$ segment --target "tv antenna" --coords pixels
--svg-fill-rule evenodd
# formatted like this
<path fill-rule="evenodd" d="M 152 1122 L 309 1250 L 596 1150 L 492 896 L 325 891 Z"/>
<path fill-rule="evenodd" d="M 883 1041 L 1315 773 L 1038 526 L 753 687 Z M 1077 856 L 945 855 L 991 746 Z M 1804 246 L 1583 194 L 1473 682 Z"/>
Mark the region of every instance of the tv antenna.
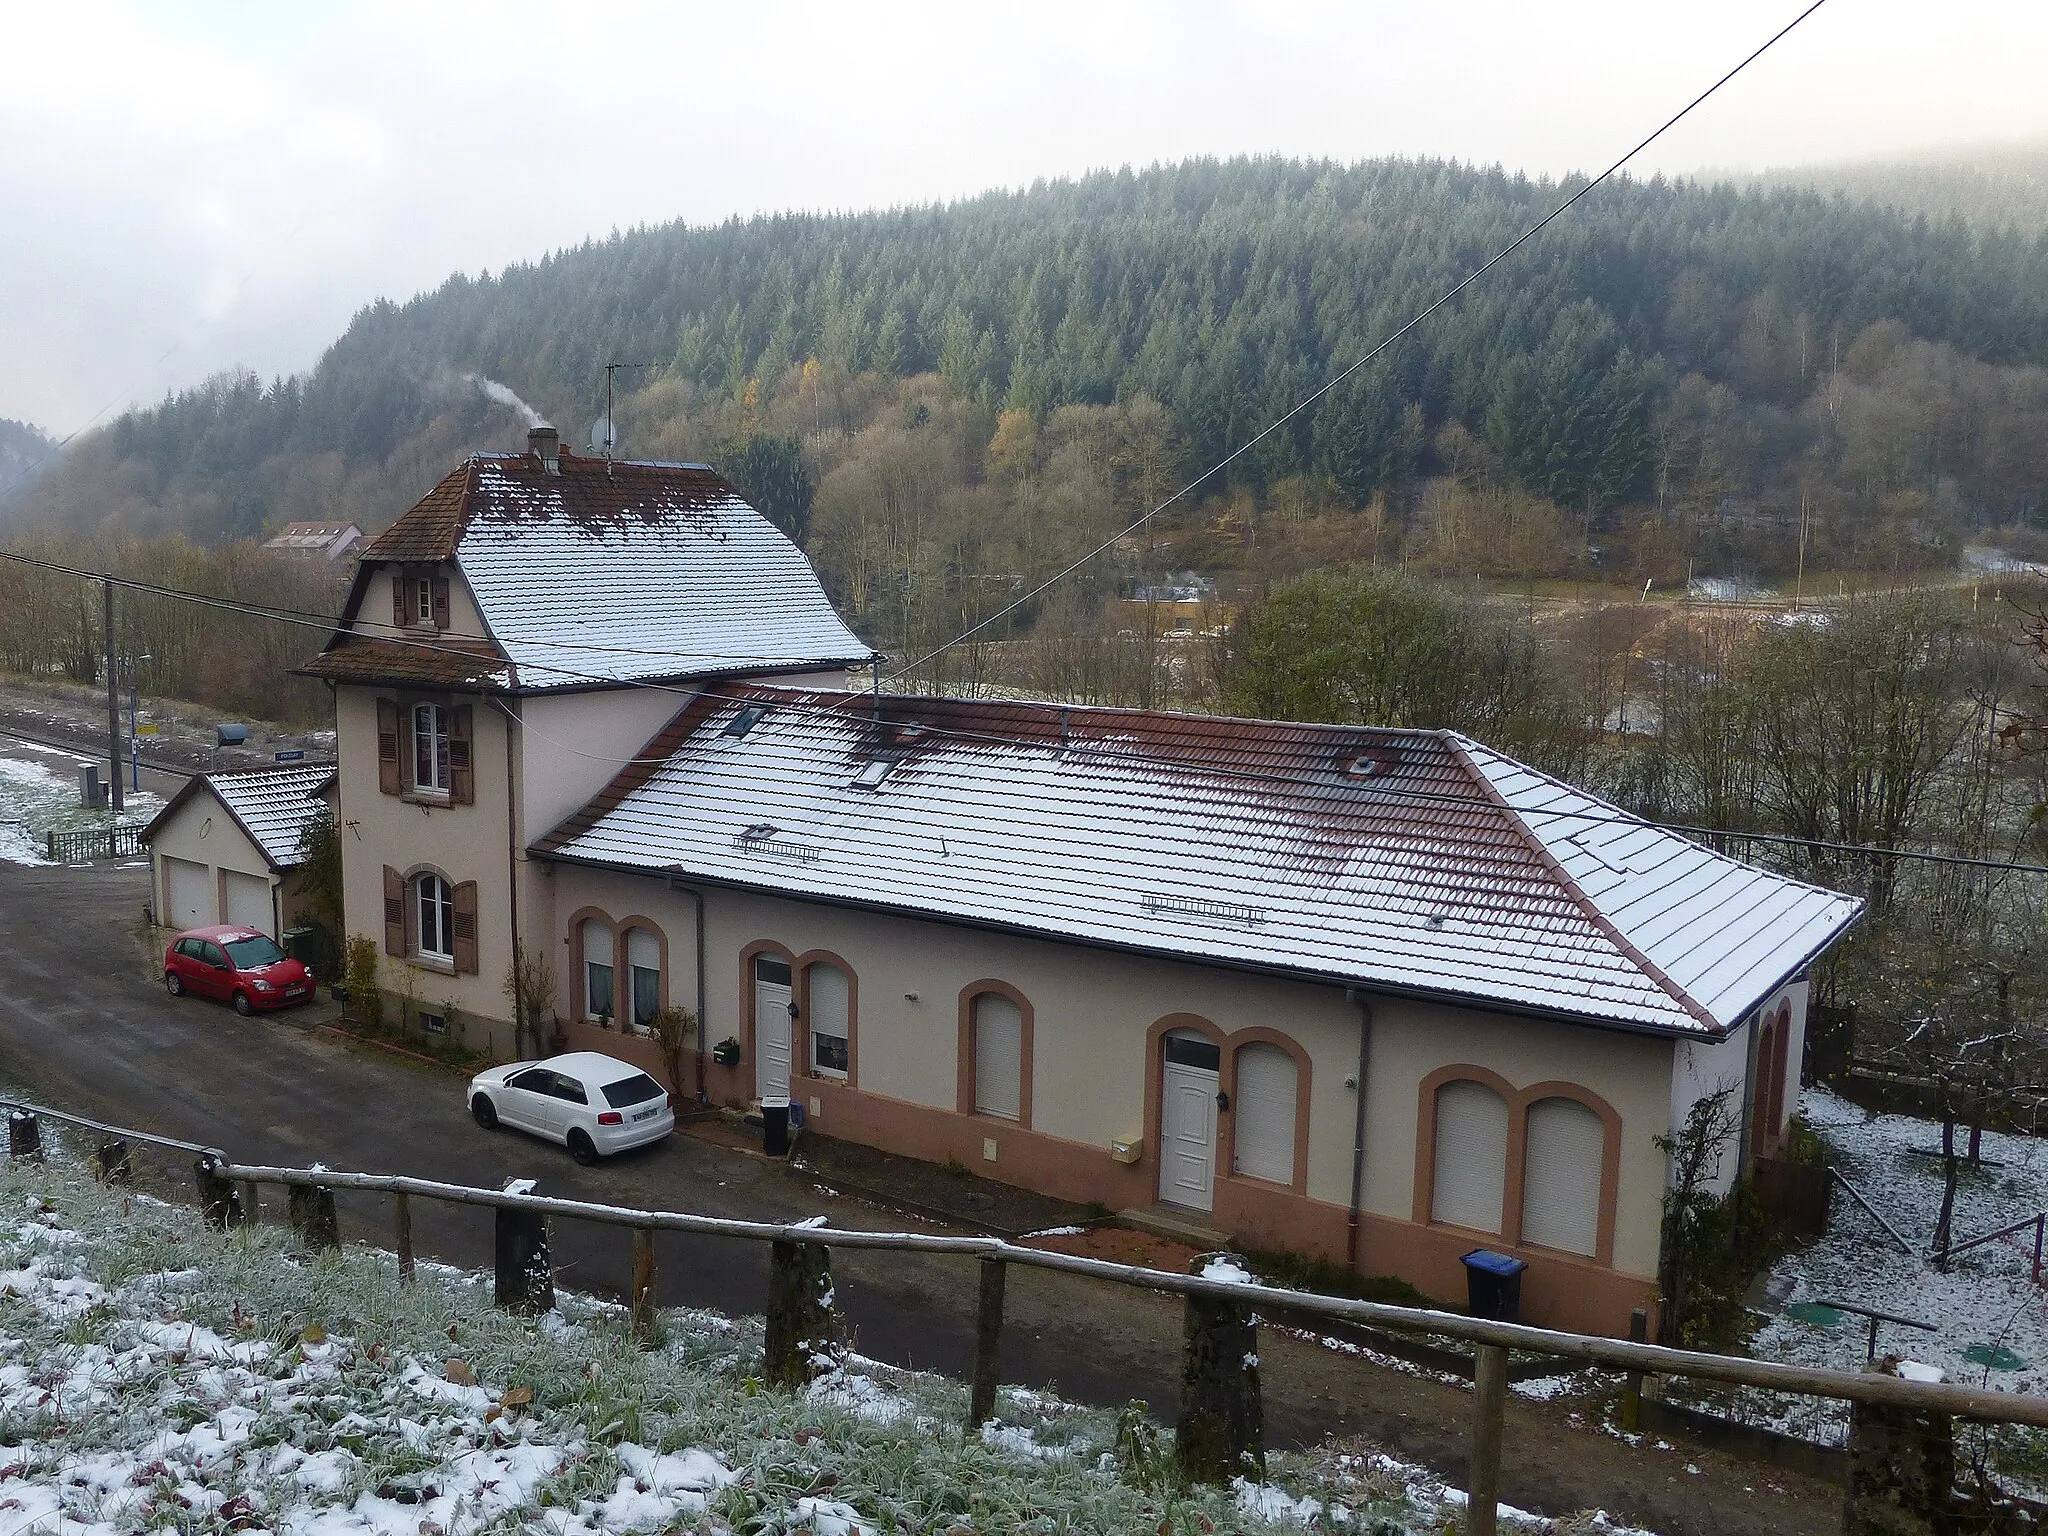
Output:
<path fill-rule="evenodd" d="M 623 362 L 615 360 L 604 365 L 605 383 L 605 407 L 603 413 L 592 426 L 589 444 L 591 448 L 600 452 L 607 461 L 607 472 L 619 439 L 615 418 L 614 379 L 615 372 L 622 369 L 632 370 L 651 369 L 661 366 L 653 363 Z"/>

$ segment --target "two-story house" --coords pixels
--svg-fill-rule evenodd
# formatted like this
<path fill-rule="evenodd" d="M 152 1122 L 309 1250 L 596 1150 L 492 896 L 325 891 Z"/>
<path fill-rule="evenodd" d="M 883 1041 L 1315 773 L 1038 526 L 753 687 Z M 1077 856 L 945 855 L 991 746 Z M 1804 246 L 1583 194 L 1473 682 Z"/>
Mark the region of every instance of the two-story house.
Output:
<path fill-rule="evenodd" d="M 527 845 L 583 806 L 706 681 L 769 677 L 837 687 L 872 654 L 839 619 L 802 552 L 706 466 L 612 461 L 562 452 L 552 428 L 531 432 L 526 454 L 473 454 L 363 550 L 337 633 L 303 672 L 329 681 L 335 692 L 347 931 L 382 943 L 387 990 L 411 993 L 431 1025 L 454 1006 L 469 1044 L 505 1055 L 540 1052 L 544 1042 L 515 1040 L 506 981 L 516 952 L 535 934 L 558 974 L 567 960 L 545 941 L 555 928 L 549 874 L 527 858 Z"/>

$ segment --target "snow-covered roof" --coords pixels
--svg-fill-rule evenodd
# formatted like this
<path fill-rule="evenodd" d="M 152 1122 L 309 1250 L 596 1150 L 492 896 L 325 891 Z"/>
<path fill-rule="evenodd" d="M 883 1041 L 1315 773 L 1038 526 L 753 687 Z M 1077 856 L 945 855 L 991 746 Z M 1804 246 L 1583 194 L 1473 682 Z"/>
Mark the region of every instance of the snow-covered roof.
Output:
<path fill-rule="evenodd" d="M 1861 903 L 1713 853 L 1449 732 L 1332 727 L 1031 703 L 885 697 L 747 686 L 704 695 L 683 711 L 603 794 L 535 846 L 536 854 L 1093 943 L 1671 1034 L 1717 1035 L 1738 1022 L 1848 927 Z"/>
<path fill-rule="evenodd" d="M 325 809 L 320 793 L 337 772 L 332 763 L 321 763 L 217 772 L 195 778 L 176 794 L 141 834 L 146 844 L 196 792 L 209 791 L 238 823 L 274 870 L 295 868 L 305 860 L 302 845 L 305 828 Z"/>
<path fill-rule="evenodd" d="M 494 648 L 511 667 L 508 686 L 520 690 L 584 687 L 622 681 L 754 674 L 867 664 L 873 653 L 840 619 L 801 550 L 707 466 L 605 460 L 563 453 L 548 462 L 530 454 L 474 454 L 361 552 L 361 572 L 383 563 L 456 563 L 478 606 Z M 338 676 L 381 664 L 375 654 L 348 655 L 368 643 L 343 630 L 308 672 Z M 352 622 L 366 589 L 361 576 L 348 613 Z"/>

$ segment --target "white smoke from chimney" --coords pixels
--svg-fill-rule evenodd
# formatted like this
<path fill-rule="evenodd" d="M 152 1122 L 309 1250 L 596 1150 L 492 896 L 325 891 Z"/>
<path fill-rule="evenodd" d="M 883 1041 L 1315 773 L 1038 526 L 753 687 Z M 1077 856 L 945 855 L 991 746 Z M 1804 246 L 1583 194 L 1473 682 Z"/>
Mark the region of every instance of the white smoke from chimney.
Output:
<path fill-rule="evenodd" d="M 473 372 L 462 375 L 465 380 L 474 384 L 490 399 L 513 409 L 521 415 L 526 426 L 530 428 L 549 425 L 545 419 L 506 385 Z"/>

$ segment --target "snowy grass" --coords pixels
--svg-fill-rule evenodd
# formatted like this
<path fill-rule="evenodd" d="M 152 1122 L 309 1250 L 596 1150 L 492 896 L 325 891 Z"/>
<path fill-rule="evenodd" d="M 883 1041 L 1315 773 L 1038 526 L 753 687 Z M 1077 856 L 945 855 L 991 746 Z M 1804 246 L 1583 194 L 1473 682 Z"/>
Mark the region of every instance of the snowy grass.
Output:
<path fill-rule="evenodd" d="M 0 861 L 45 866 L 44 835 L 47 831 L 102 825 L 106 819 L 103 813 L 86 810 L 78 801 L 77 767 L 87 760 L 65 750 L 10 739 L 0 743 L 0 810 Z M 147 820 L 163 804 L 160 798 L 151 793 L 130 791 L 125 798 L 128 820 Z"/>
<path fill-rule="evenodd" d="M 1910 1255 L 1838 1187 L 1831 1196 L 1828 1235 L 1781 1258 L 1765 1281 L 1774 1306 L 1750 1342 L 1753 1355 L 1852 1372 L 1863 1368 L 1868 1338 L 1867 1320 L 1849 1313 L 1830 1319 L 1816 1304 L 1844 1300 L 1932 1324 L 1932 1332 L 1883 1324 L 1877 1349 L 1938 1367 L 1948 1381 L 2020 1393 L 2048 1391 L 2048 1290 L 2031 1283 L 2031 1231 L 1963 1253 L 1943 1275 L 1925 1258 L 1938 1217 L 1943 1185 L 1941 1159 L 1920 1154 L 1940 1147 L 1940 1124 L 1913 1117 L 1867 1111 L 1820 1087 L 1802 1096 L 1804 1120 L 1826 1143 L 1831 1160 L 1916 1248 Z M 2048 1209 L 2048 1141 L 1985 1132 L 1982 1155 L 2001 1166 L 1963 1171 L 1954 1227 L 1958 1242 Z M 1827 1444 L 1843 1443 L 1849 1422 L 1846 1404 L 1741 1391 L 1729 1403 L 1740 1418 Z M 2020 1430 L 2000 1430 L 2001 1461 L 2016 1469 L 2033 1463 L 2040 1437 Z"/>
<path fill-rule="evenodd" d="M 1425 1471 L 1371 1453 L 1273 1457 L 1267 1483 L 1184 1492 L 1116 1450 L 1133 1439 L 1129 1415 L 1079 1408 L 1039 1392 L 1004 1391 L 1000 1423 L 964 1434 L 961 1385 L 848 1357 L 796 1395 L 763 1388 L 759 1324 L 691 1310 L 663 1313 L 661 1347 L 636 1349 L 618 1306 L 571 1294 L 537 1323 L 494 1311 L 486 1279 L 434 1264 L 401 1290 L 390 1255 L 366 1249 L 309 1257 L 276 1228 L 213 1234 L 188 1209 L 99 1189 L 73 1169 L 0 1164 L 0 1536 L 98 1536 L 142 1530 L 451 1536 L 530 1530 L 572 1536 L 695 1530 L 852 1536 L 852 1532 L 1293 1531 L 1309 1525 L 1396 1536 L 1461 1526 L 1462 1495 Z M 1559 1523 L 1504 1511 L 1505 1528 L 1529 1532 L 1613 1530 L 1594 1514 Z"/>

